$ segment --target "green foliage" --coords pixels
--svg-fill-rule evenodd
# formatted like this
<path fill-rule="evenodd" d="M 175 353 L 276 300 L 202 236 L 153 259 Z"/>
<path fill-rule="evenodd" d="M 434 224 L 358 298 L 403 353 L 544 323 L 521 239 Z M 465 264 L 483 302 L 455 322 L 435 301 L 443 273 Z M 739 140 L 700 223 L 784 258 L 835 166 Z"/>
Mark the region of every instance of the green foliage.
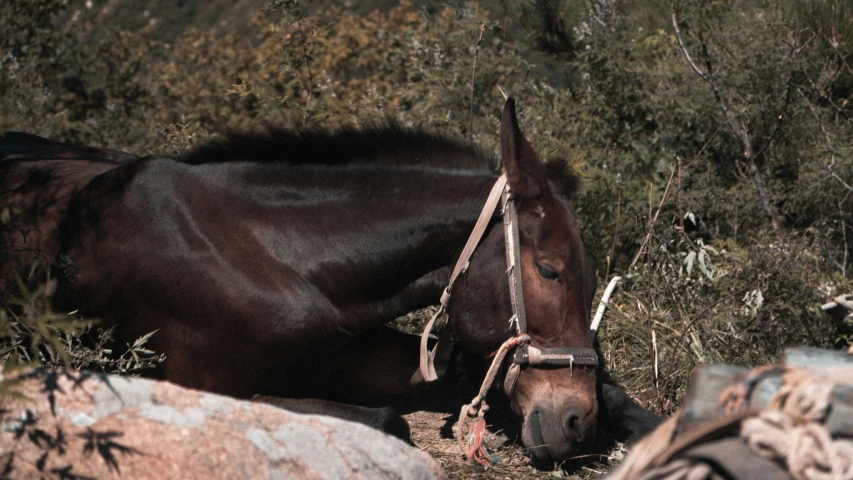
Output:
<path fill-rule="evenodd" d="M 698 364 L 715 363 L 757 365 L 775 362 L 783 348 L 798 345 L 833 346 L 836 329 L 833 320 L 819 311 L 829 279 L 819 269 L 825 260 L 815 256 L 815 239 L 808 235 L 790 239 L 784 243 L 756 244 L 743 248 L 730 239 L 720 239 L 706 246 L 700 238 L 692 238 L 675 228 L 657 229 L 648 246 L 648 252 L 638 268 L 631 273 L 611 301 L 610 319 L 604 323 L 601 335 L 605 342 L 609 365 L 617 378 L 622 380 L 660 411 L 669 413 L 678 407 L 689 372 Z M 833 288 L 849 287 L 849 282 L 841 282 Z"/>
<path fill-rule="evenodd" d="M 75 313 L 57 313 L 52 310 L 50 301 L 56 282 L 50 279 L 31 291 L 25 282 L 19 280 L 16 295 L 5 298 L 3 307 L 0 311 L 0 365 L 11 369 L 29 366 L 60 367 L 96 370 L 111 373 L 126 373 L 153 367 L 166 358 L 144 347 L 148 340 L 156 332 L 152 332 L 138 339 L 118 356 L 114 356 L 111 347 L 112 333 L 96 327 L 97 322 L 81 317 Z"/>

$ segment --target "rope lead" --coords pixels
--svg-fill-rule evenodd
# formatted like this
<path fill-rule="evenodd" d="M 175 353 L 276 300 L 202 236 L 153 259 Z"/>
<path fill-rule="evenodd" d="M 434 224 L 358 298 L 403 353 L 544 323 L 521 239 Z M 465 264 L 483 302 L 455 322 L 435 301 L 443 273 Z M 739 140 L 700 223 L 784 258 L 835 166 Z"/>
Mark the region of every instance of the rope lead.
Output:
<path fill-rule="evenodd" d="M 462 407 L 457 425 L 456 433 L 458 442 L 468 461 L 473 460 L 482 465 L 490 465 L 499 462 L 501 458 L 490 454 L 483 443 L 485 435 L 486 425 L 484 416 L 489 407 L 484 400 L 487 393 L 493 384 L 502 363 L 508 351 L 522 344 L 529 343 L 530 339 L 529 335 L 523 334 L 512 338 L 504 342 L 496 353 L 478 394 L 470 403 Z M 468 441 L 464 440 L 466 423 L 476 418 L 476 422 L 467 427 Z"/>

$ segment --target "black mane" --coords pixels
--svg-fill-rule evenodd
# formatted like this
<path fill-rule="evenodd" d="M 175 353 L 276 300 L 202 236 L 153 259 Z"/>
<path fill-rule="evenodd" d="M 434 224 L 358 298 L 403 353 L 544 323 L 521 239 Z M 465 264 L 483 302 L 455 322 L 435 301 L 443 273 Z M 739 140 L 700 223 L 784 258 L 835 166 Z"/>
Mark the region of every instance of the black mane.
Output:
<path fill-rule="evenodd" d="M 262 133 L 230 132 L 222 139 L 212 141 L 183 155 L 180 160 L 192 164 L 217 163 L 235 161 L 248 161 L 264 163 L 282 163 L 288 165 L 321 165 L 325 166 L 376 165 L 434 168 L 468 171 L 494 172 L 497 168 L 497 159 L 474 146 L 432 133 L 391 125 L 366 129 L 344 128 L 335 131 L 321 130 L 294 130 L 271 127 Z"/>
<path fill-rule="evenodd" d="M 438 134 L 403 127 L 393 124 L 363 129 L 347 127 L 336 130 L 296 130 L 273 127 L 268 127 L 266 132 L 228 132 L 224 138 L 212 141 L 182 155 L 179 160 L 191 165 L 242 161 L 291 165 L 346 166 L 375 165 L 444 169 L 488 173 L 497 173 L 500 161 L 496 157 L 471 144 L 452 139 Z M 545 163 L 549 178 L 561 192 L 570 197 L 577 191 L 579 182 L 577 175 L 564 159 L 555 159 Z"/>

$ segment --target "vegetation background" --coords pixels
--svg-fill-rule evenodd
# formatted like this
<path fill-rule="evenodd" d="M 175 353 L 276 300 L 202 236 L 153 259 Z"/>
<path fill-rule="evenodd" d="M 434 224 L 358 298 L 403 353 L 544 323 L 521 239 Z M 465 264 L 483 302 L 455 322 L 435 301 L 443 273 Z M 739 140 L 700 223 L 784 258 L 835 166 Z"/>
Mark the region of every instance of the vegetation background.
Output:
<path fill-rule="evenodd" d="M 374 3 L 285 0 L 25 0 L 0 4 L 0 131 L 25 131 L 63 141 L 121 149 L 141 154 L 181 152 L 230 128 L 256 128 L 268 123 L 297 127 L 362 125 L 390 118 L 468 139 L 496 151 L 502 91 L 519 99 L 522 129 L 544 158 L 570 157 L 585 183 L 576 202 L 587 250 L 597 263 L 601 288 L 616 274 L 624 278 L 614 295 L 599 336 L 612 375 L 652 409 L 667 415 L 679 405 L 690 369 L 701 363 L 722 362 L 751 366 L 774 361 L 784 347 L 804 344 L 838 349 L 850 343 L 851 320 L 822 312 L 819 305 L 853 290 L 849 277 L 853 244 L 853 4 L 848 0 L 678 0 L 491 0 L 481 3 L 378 1 Z M 6 300 L 0 319 L 0 354 L 4 362 L 42 361 L 125 371 L 143 366 L 153 354 L 134 344 L 119 362 L 96 349 L 81 355 L 76 333 L 88 323 L 49 311 L 48 288 Z M 5 209 L 0 218 L 5 223 L 16 213 Z"/>

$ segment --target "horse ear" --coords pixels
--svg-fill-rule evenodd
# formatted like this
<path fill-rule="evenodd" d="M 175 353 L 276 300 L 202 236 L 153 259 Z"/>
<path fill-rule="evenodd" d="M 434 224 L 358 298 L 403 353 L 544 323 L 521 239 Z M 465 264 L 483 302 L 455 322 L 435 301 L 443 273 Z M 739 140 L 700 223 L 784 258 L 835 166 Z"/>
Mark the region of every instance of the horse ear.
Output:
<path fill-rule="evenodd" d="M 537 154 L 521 132 L 518 124 L 514 98 L 509 98 L 504 107 L 502 116 L 501 133 L 501 145 L 502 161 L 506 170 L 510 191 L 517 197 L 536 197 L 547 193 L 549 189 L 546 173 L 543 165 L 539 159 Z"/>

